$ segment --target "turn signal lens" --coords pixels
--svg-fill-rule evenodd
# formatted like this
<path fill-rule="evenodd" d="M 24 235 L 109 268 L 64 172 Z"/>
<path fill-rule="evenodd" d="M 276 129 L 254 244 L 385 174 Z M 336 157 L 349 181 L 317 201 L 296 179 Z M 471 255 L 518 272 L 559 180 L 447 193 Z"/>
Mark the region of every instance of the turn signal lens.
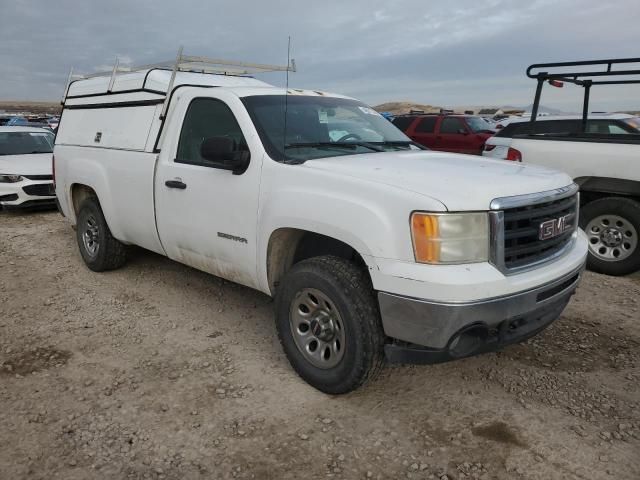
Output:
<path fill-rule="evenodd" d="M 485 212 L 471 213 L 450 213 L 432 214 L 416 212 L 411 216 L 411 228 L 415 260 L 420 263 L 443 264 L 473 263 L 487 261 L 489 250 L 489 235 L 488 216 Z"/>
<path fill-rule="evenodd" d="M 439 237 L 438 221 L 437 216 L 433 215 L 419 214 L 416 213 L 412 215 L 412 233 L 415 257 L 417 262 L 430 263 L 437 263 L 440 257 L 439 245 L 437 241 Z"/>

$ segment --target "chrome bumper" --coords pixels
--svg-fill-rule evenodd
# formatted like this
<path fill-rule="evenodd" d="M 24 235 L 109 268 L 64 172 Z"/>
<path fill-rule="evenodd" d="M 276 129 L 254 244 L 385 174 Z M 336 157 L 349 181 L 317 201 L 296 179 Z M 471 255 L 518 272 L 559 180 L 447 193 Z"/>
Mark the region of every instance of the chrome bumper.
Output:
<path fill-rule="evenodd" d="M 424 347 L 444 360 L 469 355 L 496 348 L 528 338 L 546 327 L 560 315 L 577 287 L 585 265 L 554 281 L 534 289 L 507 296 L 469 303 L 443 303 L 404 297 L 380 291 L 378 297 L 383 326 L 386 336 L 414 345 Z M 472 331 L 479 341 L 474 347 L 479 352 L 473 351 L 467 352 L 454 350 L 462 335 Z"/>

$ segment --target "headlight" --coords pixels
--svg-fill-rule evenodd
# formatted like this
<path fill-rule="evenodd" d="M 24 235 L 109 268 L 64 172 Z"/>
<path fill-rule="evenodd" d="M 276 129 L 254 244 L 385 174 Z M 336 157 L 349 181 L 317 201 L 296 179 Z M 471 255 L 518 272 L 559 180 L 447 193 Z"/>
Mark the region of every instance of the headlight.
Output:
<path fill-rule="evenodd" d="M 0 183 L 14 183 L 19 182 L 23 180 L 23 177 L 19 175 L 10 175 L 0 174 Z"/>
<path fill-rule="evenodd" d="M 489 233 L 488 216 L 486 212 L 470 213 L 428 213 L 414 212 L 411 217 L 411 228 L 415 259 L 417 262 L 433 264 L 453 264 L 483 262 L 488 260 L 489 250 Z"/>

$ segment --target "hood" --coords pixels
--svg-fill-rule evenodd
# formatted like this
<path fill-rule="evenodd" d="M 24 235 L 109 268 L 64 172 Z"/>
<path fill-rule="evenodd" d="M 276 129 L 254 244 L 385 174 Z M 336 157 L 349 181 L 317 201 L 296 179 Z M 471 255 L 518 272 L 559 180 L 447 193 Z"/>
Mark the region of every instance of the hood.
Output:
<path fill-rule="evenodd" d="M 52 153 L 43 153 L 41 154 L 7 155 L 0 155 L 0 174 L 27 175 L 52 175 Z"/>
<path fill-rule="evenodd" d="M 440 201 L 451 211 L 488 210 L 493 199 L 497 198 L 541 192 L 563 187 L 572 183 L 572 179 L 566 174 L 542 167 L 501 160 L 489 160 L 484 157 L 429 151 L 391 152 L 353 155 L 310 160 L 302 164 L 308 168 L 325 170 L 336 175 L 346 175 L 399 188 L 421 194 Z"/>

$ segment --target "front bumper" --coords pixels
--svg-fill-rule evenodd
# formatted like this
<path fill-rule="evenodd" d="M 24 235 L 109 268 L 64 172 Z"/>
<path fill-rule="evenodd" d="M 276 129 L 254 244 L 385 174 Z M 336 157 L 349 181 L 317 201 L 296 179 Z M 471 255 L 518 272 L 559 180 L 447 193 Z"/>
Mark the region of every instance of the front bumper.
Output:
<path fill-rule="evenodd" d="M 0 208 L 9 210 L 10 209 L 27 208 L 45 205 L 55 205 L 55 192 L 53 188 L 53 183 L 50 179 L 45 181 L 39 180 L 35 180 L 26 179 L 15 183 L 0 183 Z"/>
<path fill-rule="evenodd" d="M 578 268 L 553 281 L 532 289 L 509 295 L 481 301 L 448 303 L 429 301 L 382 292 L 378 296 L 383 326 L 386 334 L 397 341 L 385 346 L 385 352 L 389 361 L 413 363 L 436 363 L 498 349 L 506 345 L 522 341 L 538 333 L 560 316 L 579 283 L 584 268 L 584 263 Z"/>

